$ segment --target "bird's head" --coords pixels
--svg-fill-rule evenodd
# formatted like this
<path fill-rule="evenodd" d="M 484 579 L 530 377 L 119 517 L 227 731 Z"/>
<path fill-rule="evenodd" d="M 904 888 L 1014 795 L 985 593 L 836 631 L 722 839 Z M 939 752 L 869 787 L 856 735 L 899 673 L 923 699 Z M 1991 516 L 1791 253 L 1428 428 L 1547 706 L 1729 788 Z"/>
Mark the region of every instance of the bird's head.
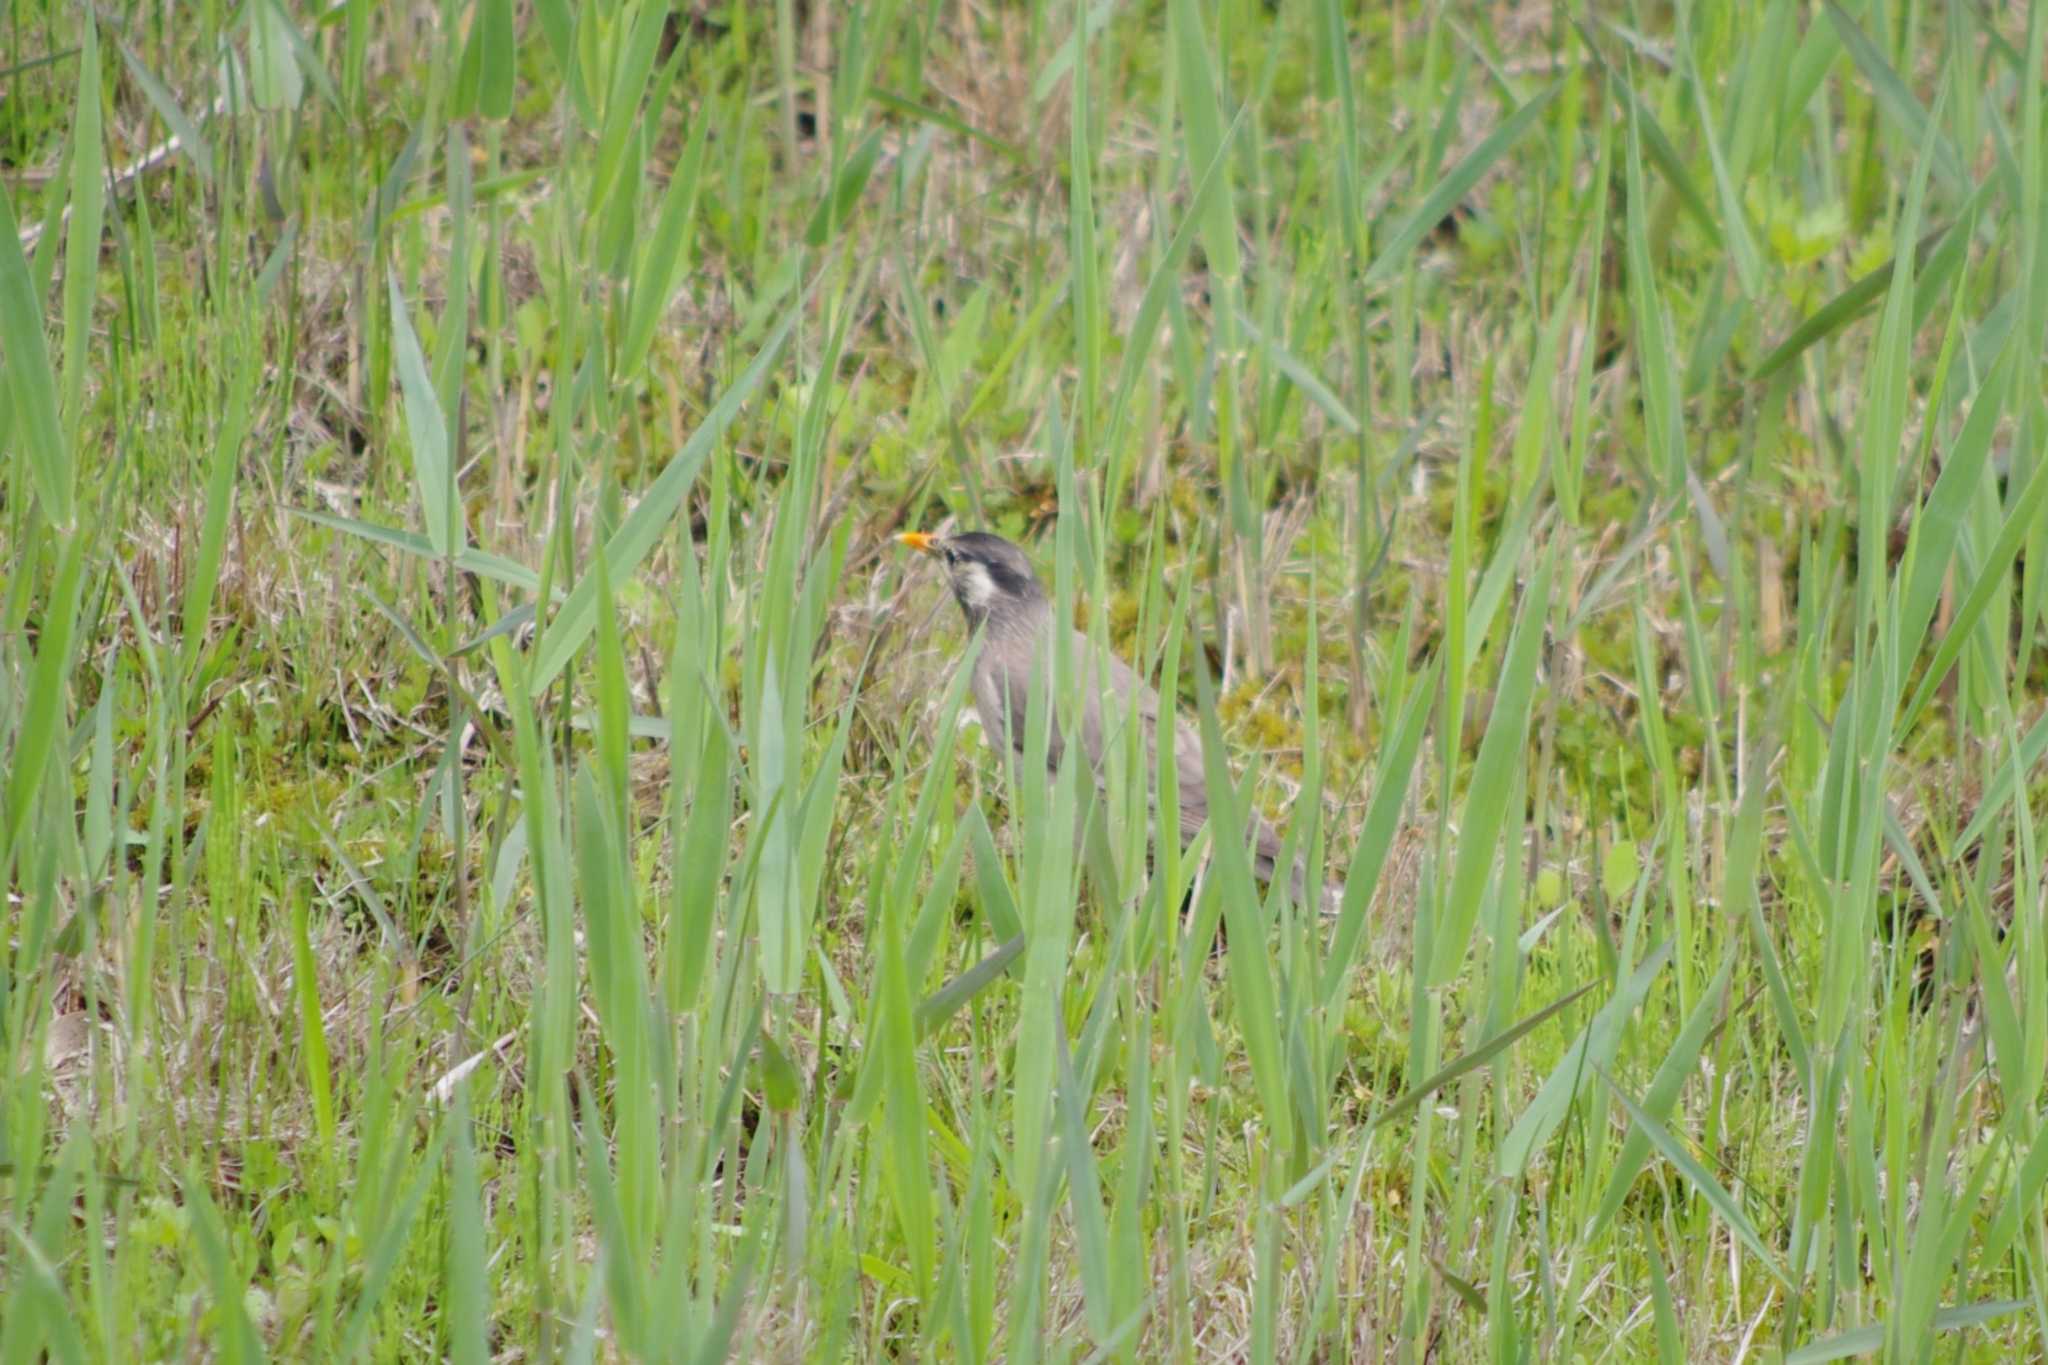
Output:
<path fill-rule="evenodd" d="M 997 627 L 1029 619 L 1046 600 L 1029 561 L 1020 549 L 1004 539 L 986 532 L 967 532 L 952 536 L 936 536 L 920 532 L 906 532 L 895 537 L 899 542 L 942 561 L 951 588 L 972 630 L 988 623 Z"/>

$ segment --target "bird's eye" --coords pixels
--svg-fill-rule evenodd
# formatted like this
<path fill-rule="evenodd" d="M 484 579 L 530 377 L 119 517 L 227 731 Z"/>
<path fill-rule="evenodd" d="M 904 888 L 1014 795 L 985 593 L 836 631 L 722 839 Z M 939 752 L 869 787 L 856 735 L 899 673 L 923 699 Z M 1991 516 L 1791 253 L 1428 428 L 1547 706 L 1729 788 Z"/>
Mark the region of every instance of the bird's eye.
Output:
<path fill-rule="evenodd" d="M 942 554 L 945 561 L 949 566 L 957 563 L 959 557 L 957 552 L 950 547 L 942 548 Z"/>

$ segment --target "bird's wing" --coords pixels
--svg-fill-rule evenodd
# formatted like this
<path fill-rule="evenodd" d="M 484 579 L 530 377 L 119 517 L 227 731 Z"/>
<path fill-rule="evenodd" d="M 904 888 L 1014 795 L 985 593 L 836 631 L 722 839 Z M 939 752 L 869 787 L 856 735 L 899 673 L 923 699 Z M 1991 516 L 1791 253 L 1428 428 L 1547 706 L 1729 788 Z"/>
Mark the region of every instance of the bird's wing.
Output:
<path fill-rule="evenodd" d="M 1135 701 L 1135 713 L 1143 729 L 1148 786 L 1154 777 L 1153 764 L 1163 704 L 1155 689 L 1117 656 L 1111 653 L 1102 661 L 1107 685 L 1098 687 L 1093 672 L 1084 672 L 1080 698 L 1083 725 L 1082 744 L 1090 763 L 1099 773 L 1106 742 L 1113 743 L 1120 738 Z M 1193 804 L 1199 810 L 1206 807 L 1206 789 L 1201 742 L 1196 728 L 1184 719 L 1169 713 L 1179 797 L 1183 813 Z M 1074 659 L 1092 665 L 1094 655 L 1085 633 L 1074 632 Z M 1113 710 L 1105 717 L 1104 702 Z"/>
<path fill-rule="evenodd" d="M 1157 744 L 1163 703 L 1156 690 L 1113 654 L 1105 661 L 1109 686 L 1099 691 L 1091 686 L 1083 693 L 1084 747 L 1099 773 L 1105 732 L 1114 743 L 1131 712 L 1130 698 L 1136 697 L 1136 715 L 1144 730 L 1145 783 L 1148 791 L 1155 789 Z M 1165 723 L 1170 724 L 1176 777 L 1178 818 L 1183 841 L 1190 840 L 1206 818 L 1208 804 L 1201 739 L 1194 726 L 1169 711 Z M 1100 704 L 1104 697 L 1118 710 L 1105 724 Z M 1076 651 L 1086 649 L 1086 639 L 1077 632 Z"/>
<path fill-rule="evenodd" d="M 1137 717 L 1144 730 L 1145 749 L 1149 760 L 1152 738 L 1156 730 L 1159 700 L 1155 691 L 1114 653 L 1101 660 L 1102 670 L 1098 680 L 1092 648 L 1086 636 L 1077 630 L 1074 634 L 1075 659 L 1080 663 L 1081 688 L 1082 744 L 1091 764 L 1099 774 L 1106 746 L 1121 741 L 1135 699 Z"/>
<path fill-rule="evenodd" d="M 1149 763 L 1160 705 L 1156 692 L 1113 654 L 1100 662 L 1103 670 L 1098 679 L 1093 651 L 1085 633 L 1073 632 L 1071 661 L 1078 675 L 1082 754 L 1099 777 L 1105 748 L 1105 731 L 1112 742 L 1119 736 L 1134 695 Z M 1032 681 L 1030 670 L 1034 656 L 1051 664 L 1047 638 L 1042 635 L 1027 649 L 1023 637 L 987 641 L 977 661 L 971 684 L 977 712 L 993 743 L 1006 743 L 1020 754 L 1024 750 Z M 1176 753 L 1184 792 L 1192 770 L 1194 790 L 1201 790 L 1200 743 L 1189 732 L 1176 734 Z M 1065 748 L 1056 716 L 1049 737 L 1048 764 L 1057 767 Z M 1186 759 L 1193 753 L 1191 770 Z"/>
<path fill-rule="evenodd" d="M 1049 642 L 1042 635 L 1027 648 L 1023 637 L 988 641 L 976 662 L 972 686 L 977 711 L 993 742 L 1004 741 L 1020 753 L 1024 750 L 1032 682 L 1032 658 L 1042 659 L 1050 666 Z M 1158 699 L 1154 692 L 1113 654 L 1105 661 L 1107 689 L 1098 687 L 1089 640 L 1078 630 L 1073 635 L 1071 661 L 1079 676 L 1082 751 L 1093 771 L 1099 773 L 1104 749 L 1104 695 L 1115 709 L 1108 722 L 1111 735 L 1116 734 L 1127 711 L 1117 698 L 1137 694 L 1140 719 L 1145 724 L 1148 742 L 1156 723 Z M 1056 714 L 1049 735 L 1048 764 L 1056 767 L 1065 749 Z"/>
<path fill-rule="evenodd" d="M 1099 782 L 1106 743 L 1116 742 L 1136 700 L 1136 714 L 1144 730 L 1145 763 L 1154 763 L 1162 702 L 1156 691 L 1113 653 L 1101 660 L 1106 685 L 1098 687 L 1093 667 L 1096 657 L 1086 634 L 1075 631 L 1072 658 L 1081 674 L 1080 695 L 1082 752 Z M 1021 754 L 1031 685 L 1027 650 L 990 645 L 977 662 L 973 688 L 977 709 L 993 743 L 1005 740 Z M 1177 782 L 1178 821 L 1183 843 L 1191 840 L 1208 817 L 1208 800 L 1201 740 L 1193 724 L 1170 715 Z M 1245 832 L 1252 844 L 1254 870 L 1262 880 L 1270 877 L 1282 850 L 1282 836 L 1254 810 L 1248 814 Z M 1056 769 L 1064 748 L 1056 719 L 1049 735 L 1048 763 Z M 1155 770 L 1149 768 L 1144 778 L 1148 792 L 1153 788 Z M 1105 717 L 1104 701 L 1115 710 Z"/>
<path fill-rule="evenodd" d="M 1021 754 L 1026 744 L 1026 723 L 1031 687 L 1028 657 L 1020 650 L 1005 647 L 1007 642 L 987 640 L 975 664 L 971 687 L 978 716 L 992 746 L 1007 746 Z M 1056 767 L 1063 752 L 1063 743 L 1055 717 L 1048 738 L 1048 766 Z"/>

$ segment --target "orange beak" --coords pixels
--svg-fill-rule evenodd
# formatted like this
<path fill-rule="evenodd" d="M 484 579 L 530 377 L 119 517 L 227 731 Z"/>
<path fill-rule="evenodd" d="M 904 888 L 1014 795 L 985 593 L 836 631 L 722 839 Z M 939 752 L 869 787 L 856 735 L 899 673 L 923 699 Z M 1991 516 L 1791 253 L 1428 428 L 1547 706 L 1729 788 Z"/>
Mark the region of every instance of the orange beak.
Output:
<path fill-rule="evenodd" d="M 913 531 L 898 534 L 895 538 L 898 542 L 920 552 L 930 553 L 936 541 L 935 537 L 926 533 Z"/>

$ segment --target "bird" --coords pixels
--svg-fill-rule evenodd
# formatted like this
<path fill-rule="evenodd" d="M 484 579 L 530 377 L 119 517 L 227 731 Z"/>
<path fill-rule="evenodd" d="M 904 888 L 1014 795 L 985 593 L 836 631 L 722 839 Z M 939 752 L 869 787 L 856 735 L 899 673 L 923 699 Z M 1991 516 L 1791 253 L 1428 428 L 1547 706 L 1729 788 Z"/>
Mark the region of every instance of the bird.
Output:
<path fill-rule="evenodd" d="M 975 659 L 970 685 L 977 715 L 991 742 L 1022 755 L 1026 741 L 1026 719 L 1034 674 L 1052 667 L 1054 608 L 1023 550 L 1001 537 L 981 530 L 942 536 L 914 531 L 897 534 L 897 542 L 940 561 L 971 635 L 981 631 L 984 644 Z M 1164 711 L 1157 691 L 1112 653 L 1102 660 L 1107 684 L 1097 686 L 1087 663 L 1096 657 L 1085 634 L 1075 630 L 1072 654 L 1079 680 L 1081 749 L 1098 785 L 1103 781 L 1104 730 L 1101 699 L 1106 695 L 1127 716 L 1133 700 L 1144 731 L 1147 772 L 1158 774 L 1156 742 L 1163 714 L 1171 724 L 1180 838 L 1185 847 L 1209 815 L 1201 739 L 1188 720 Z M 1283 853 L 1281 836 L 1255 812 L 1248 826 L 1253 872 L 1269 885 Z M 1056 773 L 1066 749 L 1056 720 L 1049 726 L 1047 763 Z M 1291 869 L 1291 889 L 1299 901 L 1307 876 L 1298 859 Z M 1321 892 L 1322 909 L 1335 909 L 1337 894 L 1328 887 Z"/>

